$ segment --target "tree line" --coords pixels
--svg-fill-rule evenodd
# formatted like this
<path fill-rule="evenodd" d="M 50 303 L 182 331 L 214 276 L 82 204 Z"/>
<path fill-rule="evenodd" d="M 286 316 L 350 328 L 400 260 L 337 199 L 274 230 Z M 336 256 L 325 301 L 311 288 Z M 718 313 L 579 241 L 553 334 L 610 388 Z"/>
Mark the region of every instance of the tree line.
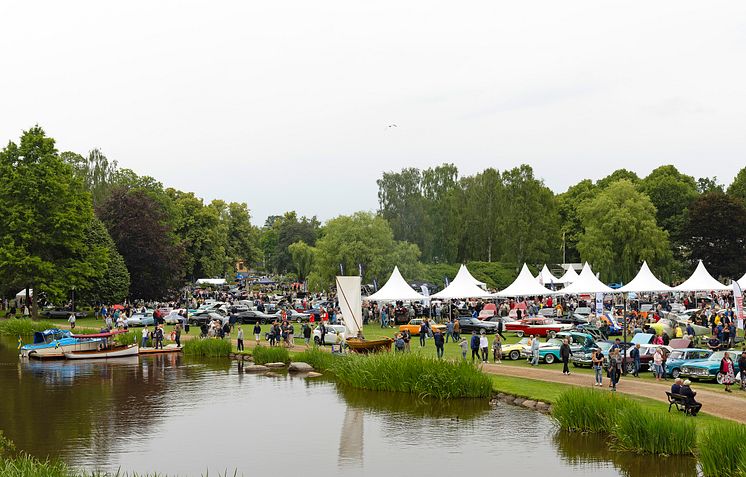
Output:
<path fill-rule="evenodd" d="M 685 278 L 700 257 L 715 276 L 738 278 L 746 269 L 746 167 L 740 171 L 727 189 L 714 178 L 693 178 L 668 165 L 659 167 L 643 178 L 623 168 L 596 182 L 584 178 L 559 195 L 550 190 L 527 164 L 505 171 L 489 168 L 470 176 L 460 176 L 456 165 L 446 164 L 423 170 L 410 168 L 384 173 L 377 181 L 379 210 L 336 217 L 323 224 L 315 217 L 300 216 L 294 211 L 269 217 L 261 227 L 252 225 L 248 204 L 214 200 L 208 204 L 192 193 L 165 187 L 153 177 L 139 175 L 94 149 L 85 156 L 72 152 L 58 152 L 54 141 L 37 125 L 0 151 L 0 290 L 5 296 L 27 286 L 55 303 L 65 302 L 73 289 L 81 301 L 115 303 L 127 298 L 160 299 L 175 295 L 184 283 L 202 277 L 231 277 L 237 262 L 306 282 L 312 290 L 328 289 L 337 273 L 362 274 L 366 283 L 383 282 L 397 264 L 406 278 L 442 285 L 445 277 L 454 277 L 457 263 L 467 263 L 476 276 L 495 288 L 508 285 L 524 261 L 538 268 L 544 263 L 589 261 L 606 281 L 629 281 L 645 259 L 662 279 L 672 282 Z"/>

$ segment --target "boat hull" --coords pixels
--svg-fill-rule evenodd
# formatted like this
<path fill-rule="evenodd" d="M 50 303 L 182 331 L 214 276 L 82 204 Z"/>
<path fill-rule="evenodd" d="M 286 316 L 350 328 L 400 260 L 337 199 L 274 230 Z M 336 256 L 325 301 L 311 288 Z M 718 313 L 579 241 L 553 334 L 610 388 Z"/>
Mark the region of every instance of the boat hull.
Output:
<path fill-rule="evenodd" d="M 129 346 L 100 350 L 85 351 L 69 352 L 65 353 L 65 359 L 109 359 L 138 355 L 139 349 L 137 345 L 129 345 Z"/>
<path fill-rule="evenodd" d="M 179 347 L 175 345 L 167 345 L 166 347 L 157 349 L 155 348 L 139 348 L 139 354 L 159 354 L 166 353 L 181 352 L 183 348 Z"/>
<path fill-rule="evenodd" d="M 33 346 L 21 348 L 20 353 L 21 357 L 27 358 L 46 359 L 59 359 L 64 358 L 66 352 L 79 352 L 96 350 L 101 342 L 100 340 L 92 340 L 88 341 L 81 341 L 77 343 L 61 345 L 58 347 L 53 346 L 33 347 Z"/>
<path fill-rule="evenodd" d="M 346 343 L 350 350 L 357 353 L 367 353 L 385 351 L 391 351 L 391 346 L 394 340 L 390 338 L 385 338 L 373 340 L 364 340 L 357 338 L 347 338 Z"/>

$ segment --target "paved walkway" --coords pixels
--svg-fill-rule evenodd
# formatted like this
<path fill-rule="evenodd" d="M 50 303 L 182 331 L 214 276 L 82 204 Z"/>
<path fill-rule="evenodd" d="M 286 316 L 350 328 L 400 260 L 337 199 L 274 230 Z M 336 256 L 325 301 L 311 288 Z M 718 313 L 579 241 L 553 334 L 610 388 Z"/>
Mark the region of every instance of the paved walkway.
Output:
<path fill-rule="evenodd" d="M 745 393 L 734 386 L 732 395 L 723 390 L 717 391 L 698 389 L 695 382 L 692 386 L 697 393 L 696 400 L 703 404 L 702 411 L 711 415 L 746 423 L 746 402 L 743 397 L 738 395 Z M 524 367 L 496 364 L 484 364 L 482 368 L 484 372 L 491 374 L 526 378 L 556 383 L 593 387 L 594 375 L 574 373 L 564 375 L 557 371 L 539 367 Z M 617 386 L 617 392 L 654 399 L 668 403 L 665 392 L 670 390 L 671 380 L 662 383 L 645 381 L 631 377 L 623 377 Z M 604 389 L 608 389 L 608 379 L 604 377 Z"/>

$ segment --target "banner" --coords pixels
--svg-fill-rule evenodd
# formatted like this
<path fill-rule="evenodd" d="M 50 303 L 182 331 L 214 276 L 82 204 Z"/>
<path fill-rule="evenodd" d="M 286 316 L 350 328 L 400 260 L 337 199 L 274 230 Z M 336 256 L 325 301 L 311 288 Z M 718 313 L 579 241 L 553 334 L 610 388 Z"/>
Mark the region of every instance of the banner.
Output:
<path fill-rule="evenodd" d="M 596 293 L 596 303 L 595 312 L 597 316 L 601 315 L 604 311 L 603 304 L 604 294 L 602 293 Z"/>
<path fill-rule="evenodd" d="M 743 328 L 744 318 L 744 314 L 743 293 L 741 288 L 737 281 L 733 281 L 732 284 L 737 323 L 737 327 L 741 329 Z"/>
<path fill-rule="evenodd" d="M 424 301 L 424 305 L 429 307 L 430 303 L 429 294 L 429 290 L 427 286 L 423 284 L 422 286 L 421 284 L 421 291 L 424 297 L 425 297 Z"/>

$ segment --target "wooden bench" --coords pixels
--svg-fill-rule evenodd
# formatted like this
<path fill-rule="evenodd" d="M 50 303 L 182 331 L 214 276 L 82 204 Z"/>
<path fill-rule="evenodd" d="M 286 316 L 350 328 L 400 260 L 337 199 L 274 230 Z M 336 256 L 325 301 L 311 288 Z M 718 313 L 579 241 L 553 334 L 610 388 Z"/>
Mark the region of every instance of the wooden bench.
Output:
<path fill-rule="evenodd" d="M 669 413 L 671 410 L 672 406 L 675 406 L 677 410 L 683 412 L 689 416 L 694 407 L 687 402 L 687 397 L 679 394 L 675 394 L 670 392 L 666 392 L 669 404 Z"/>

